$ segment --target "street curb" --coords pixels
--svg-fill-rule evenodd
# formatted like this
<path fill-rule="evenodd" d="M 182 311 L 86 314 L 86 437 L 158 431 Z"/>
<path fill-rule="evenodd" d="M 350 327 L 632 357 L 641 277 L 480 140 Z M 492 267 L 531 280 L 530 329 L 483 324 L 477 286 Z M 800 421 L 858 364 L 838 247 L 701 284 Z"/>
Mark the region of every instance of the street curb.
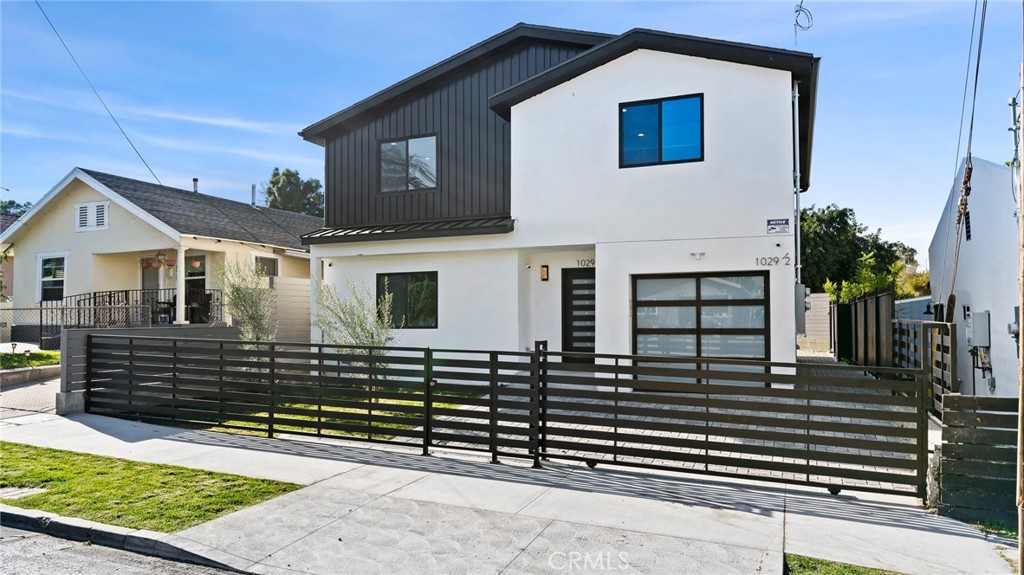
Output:
<path fill-rule="evenodd" d="M 170 560 L 212 567 L 239 573 L 249 573 L 255 562 L 242 558 L 176 535 L 142 529 L 132 529 L 74 518 L 63 517 L 52 513 L 0 504 L 0 525 L 13 528 L 42 533 L 55 537 L 77 541 L 86 541 L 90 543 Z"/>
<path fill-rule="evenodd" d="M 52 365 L 18 368 L 3 370 L 4 387 L 7 388 L 27 383 L 32 383 L 51 380 L 60 377 L 61 373 L 61 364 Z"/>

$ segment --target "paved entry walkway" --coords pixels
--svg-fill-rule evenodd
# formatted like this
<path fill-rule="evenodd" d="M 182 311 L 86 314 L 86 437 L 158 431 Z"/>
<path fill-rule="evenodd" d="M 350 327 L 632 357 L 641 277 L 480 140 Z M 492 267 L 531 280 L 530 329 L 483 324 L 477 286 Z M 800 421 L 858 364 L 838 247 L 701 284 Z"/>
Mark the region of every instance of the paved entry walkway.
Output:
<path fill-rule="evenodd" d="M 653 473 L 602 465 L 593 470 L 580 465 L 549 463 L 537 470 L 511 460 L 495 465 L 460 454 L 438 453 L 429 457 L 393 448 L 377 449 L 362 444 L 272 439 L 170 428 L 90 415 L 67 417 L 38 414 L 0 421 L 3 440 L 297 482 L 306 488 L 179 533 L 233 566 L 257 573 L 551 573 L 613 571 L 631 573 L 782 573 L 783 553 L 794 553 L 911 573 L 1011 573 L 1000 553 L 1013 555 L 1008 543 L 989 539 L 968 525 L 927 513 L 911 498 L 850 494 L 831 496 L 822 491 L 743 481 L 729 481 L 676 473 Z"/>
<path fill-rule="evenodd" d="M 55 396 L 59 390 L 60 378 L 55 379 L 30 381 L 13 385 L 6 385 L 0 379 L 0 419 L 14 416 L 23 415 L 28 412 L 55 413 Z"/>

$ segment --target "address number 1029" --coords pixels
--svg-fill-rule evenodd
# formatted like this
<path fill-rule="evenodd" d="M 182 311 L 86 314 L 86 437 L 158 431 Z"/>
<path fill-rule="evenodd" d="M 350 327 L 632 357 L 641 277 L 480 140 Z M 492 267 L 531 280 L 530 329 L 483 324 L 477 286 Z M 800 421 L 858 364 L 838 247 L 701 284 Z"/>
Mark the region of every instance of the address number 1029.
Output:
<path fill-rule="evenodd" d="M 791 265 L 791 259 L 788 253 L 780 257 L 778 256 L 767 256 L 755 257 L 755 265 L 766 266 L 775 266 L 782 265 L 787 266 Z"/>

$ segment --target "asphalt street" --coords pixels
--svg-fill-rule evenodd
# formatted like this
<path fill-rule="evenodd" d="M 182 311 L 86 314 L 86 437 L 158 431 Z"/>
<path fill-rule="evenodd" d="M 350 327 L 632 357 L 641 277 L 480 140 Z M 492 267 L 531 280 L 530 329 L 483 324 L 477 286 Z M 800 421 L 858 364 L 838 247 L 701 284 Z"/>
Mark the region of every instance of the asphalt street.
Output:
<path fill-rule="evenodd" d="M 0 526 L 0 570 L 7 575 L 133 575 L 227 575 L 231 572 L 201 566 L 174 562 L 106 547 L 56 538 L 41 534 Z"/>

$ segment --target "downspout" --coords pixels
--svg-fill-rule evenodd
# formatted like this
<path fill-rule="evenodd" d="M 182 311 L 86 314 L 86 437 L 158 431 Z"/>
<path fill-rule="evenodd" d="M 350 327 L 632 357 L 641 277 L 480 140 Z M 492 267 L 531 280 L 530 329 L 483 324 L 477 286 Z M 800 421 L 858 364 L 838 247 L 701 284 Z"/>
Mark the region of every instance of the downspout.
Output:
<path fill-rule="evenodd" d="M 800 162 L 799 119 L 799 81 L 794 80 L 793 84 L 792 99 L 794 166 L 793 176 L 795 201 L 794 219 L 795 237 L 795 283 L 800 285 L 802 278 L 801 253 L 801 225 L 800 186 L 801 181 Z"/>

